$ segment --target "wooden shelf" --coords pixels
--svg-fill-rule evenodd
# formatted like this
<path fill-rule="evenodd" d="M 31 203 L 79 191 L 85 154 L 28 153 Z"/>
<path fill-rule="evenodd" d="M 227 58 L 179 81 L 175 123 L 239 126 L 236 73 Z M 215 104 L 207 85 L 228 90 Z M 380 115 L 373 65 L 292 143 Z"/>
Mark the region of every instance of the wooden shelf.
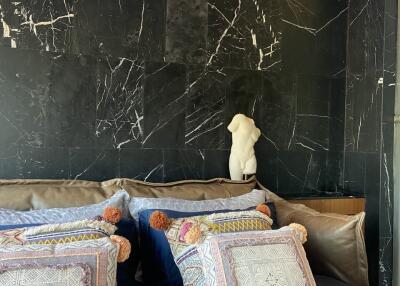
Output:
<path fill-rule="evenodd" d="M 356 214 L 365 211 L 365 198 L 335 198 L 323 199 L 317 198 L 319 199 L 302 199 L 288 200 L 289 202 L 299 204 L 303 204 L 307 206 L 320 212 L 329 213 L 336 213 L 350 215 Z"/>

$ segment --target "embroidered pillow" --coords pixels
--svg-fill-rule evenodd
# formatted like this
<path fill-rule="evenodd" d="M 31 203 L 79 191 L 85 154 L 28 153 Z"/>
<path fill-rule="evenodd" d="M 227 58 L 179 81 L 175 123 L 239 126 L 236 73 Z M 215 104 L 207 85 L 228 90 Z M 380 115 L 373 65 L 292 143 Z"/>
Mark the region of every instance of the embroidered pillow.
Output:
<path fill-rule="evenodd" d="M 222 234 L 209 237 L 202 244 L 197 247 L 201 261 L 205 279 L 204 284 L 191 284 L 194 285 L 223 286 L 246 286 L 250 285 L 259 286 L 297 286 L 301 285 L 308 286 L 312 286 L 316 285 L 303 247 L 297 232 L 288 226 L 278 230 L 236 233 L 230 234 Z"/>
<path fill-rule="evenodd" d="M 0 246 L 31 244 L 56 244 L 67 243 L 85 240 L 97 239 L 110 236 L 110 235 L 114 234 L 117 228 L 113 225 L 104 221 L 90 220 L 81 220 L 83 221 L 72 222 L 61 224 L 53 224 L 15 229 L 0 231 Z"/>
<path fill-rule="evenodd" d="M 208 236 L 213 234 L 260 230 L 267 230 L 271 229 L 272 223 L 272 219 L 260 212 L 255 210 L 251 210 L 249 211 L 245 211 L 221 213 L 214 213 L 209 215 L 181 218 L 173 220 L 169 228 L 165 233 L 174 256 L 178 256 L 188 247 L 196 243 L 200 243 Z M 194 237 L 187 239 L 191 234 L 191 230 L 194 230 L 194 228 L 198 228 L 198 237 Z"/>
<path fill-rule="evenodd" d="M 8 245 L 37 244 L 51 244 L 68 243 L 85 240 L 97 239 L 110 236 L 114 234 L 127 238 L 130 242 L 134 250 L 139 248 L 137 239 L 136 226 L 133 220 L 128 220 L 122 219 L 115 226 L 104 221 L 92 220 L 86 220 L 61 224 L 45 225 L 41 226 L 33 225 L 23 225 L 18 229 L 0 230 L 0 247 Z M 119 286 L 127 285 L 131 285 L 135 278 L 135 273 L 138 263 L 138 255 L 134 254 L 138 251 L 133 251 L 128 259 L 124 262 L 118 263 L 117 280 Z M 8 227 L 12 228 L 19 227 L 14 225 Z M 0 226 L 1 228 L 6 226 Z"/>
<path fill-rule="evenodd" d="M 97 239 L 107 237 L 115 233 L 117 227 L 105 221 L 87 220 L 72 222 L 61 224 L 52 224 L 28 228 L 23 233 L 24 244 L 54 244 L 69 243 L 79 241 Z"/>
<path fill-rule="evenodd" d="M 7 225 L 30 224 L 61 223 L 74 221 L 93 218 L 102 214 L 106 206 L 111 206 L 121 210 L 124 218 L 129 218 L 129 212 L 127 208 L 129 201 L 129 195 L 124 191 L 119 191 L 110 198 L 98 204 L 72 208 L 57 208 L 26 211 L 18 211 L 7 209 L 0 209 L 0 225 Z"/>
<path fill-rule="evenodd" d="M 13 286 L 17 285 L 24 286 L 46 286 L 50 285 L 65 286 L 91 286 L 91 273 L 88 265 L 76 263 L 77 264 L 62 264 L 55 266 L 39 266 L 35 264 L 21 266 L 17 265 L 10 267 L 5 267 L 0 270 L 0 285 L 5 286 Z"/>
<path fill-rule="evenodd" d="M 198 253 L 196 245 L 205 240 L 208 236 L 221 233 L 227 233 L 248 231 L 265 230 L 271 229 L 272 221 L 268 216 L 258 211 L 242 211 L 238 212 L 216 213 L 209 215 L 189 217 L 173 220 L 168 230 L 165 231 L 175 262 L 180 271 L 184 285 L 204 285 L 205 279 L 202 269 L 202 265 Z"/>
<path fill-rule="evenodd" d="M 265 191 L 256 189 L 248 193 L 237 197 L 216 199 L 210 200 L 194 201 L 171 198 L 152 198 L 132 197 L 129 206 L 130 213 L 134 219 L 138 221 L 138 213 L 147 209 L 164 209 L 183 212 L 189 212 L 212 211 L 230 209 L 235 209 L 239 210 L 254 207 L 265 202 L 267 198 L 267 194 Z"/>
<path fill-rule="evenodd" d="M 48 271 L 48 269 L 61 265 L 87 265 L 90 269 L 90 277 L 91 285 L 102 286 L 116 286 L 116 280 L 117 257 L 119 252 L 119 245 L 115 243 L 109 238 L 100 238 L 102 239 L 80 241 L 71 243 L 43 245 L 38 244 L 24 245 L 16 245 L 4 247 L 0 247 L 0 273 L 3 273 L 9 269 L 13 269 L 17 266 L 21 271 L 35 265 L 42 267 L 42 271 Z M 47 272 L 41 272 L 44 274 Z"/>

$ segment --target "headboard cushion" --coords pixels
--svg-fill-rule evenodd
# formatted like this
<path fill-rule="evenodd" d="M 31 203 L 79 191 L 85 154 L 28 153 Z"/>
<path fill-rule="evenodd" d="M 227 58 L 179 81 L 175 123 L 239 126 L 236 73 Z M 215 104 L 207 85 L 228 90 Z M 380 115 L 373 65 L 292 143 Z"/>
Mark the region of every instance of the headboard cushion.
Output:
<path fill-rule="evenodd" d="M 197 200 L 232 197 L 241 195 L 249 192 L 256 187 L 256 178 L 253 177 L 245 181 L 232 181 L 228 179 L 219 178 L 210 180 L 189 180 L 170 183 L 149 183 L 137 180 L 127 179 L 114 179 L 102 182 L 87 181 L 79 180 L 26 180 L 22 179 L 14 180 L 0 180 L 0 208 L 5 208 L 17 210 L 24 210 L 54 208 L 73 207 L 98 203 L 110 197 L 123 187 L 132 197 L 170 197 L 193 200 Z"/>

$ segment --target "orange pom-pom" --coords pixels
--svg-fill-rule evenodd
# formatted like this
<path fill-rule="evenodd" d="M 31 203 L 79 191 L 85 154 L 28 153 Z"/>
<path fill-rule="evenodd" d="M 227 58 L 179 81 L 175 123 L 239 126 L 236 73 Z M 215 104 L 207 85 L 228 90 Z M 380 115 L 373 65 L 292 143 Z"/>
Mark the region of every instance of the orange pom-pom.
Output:
<path fill-rule="evenodd" d="M 269 217 L 271 217 L 271 211 L 269 207 L 265 204 L 259 204 L 256 208 L 256 210 L 263 213 Z"/>
<path fill-rule="evenodd" d="M 305 227 L 303 225 L 295 223 L 292 223 L 288 226 L 290 227 L 296 231 L 299 235 L 302 243 L 303 245 L 306 241 L 307 243 L 307 231 Z"/>
<path fill-rule="evenodd" d="M 193 225 L 186 234 L 185 233 L 184 239 L 187 244 L 194 244 L 199 241 L 200 238 L 202 233 L 200 227 L 197 225 Z"/>
<path fill-rule="evenodd" d="M 102 216 L 104 220 L 112 224 L 116 224 L 117 223 L 121 220 L 122 214 L 121 210 L 117 208 L 113 207 L 106 207 L 104 210 L 103 214 Z"/>
<path fill-rule="evenodd" d="M 159 211 L 155 211 L 151 214 L 150 219 L 150 226 L 155 229 L 160 230 L 167 230 L 169 227 L 171 223 L 170 219 L 168 217 L 165 213 Z"/>
<path fill-rule="evenodd" d="M 113 242 L 118 244 L 119 246 L 119 252 L 117 258 L 117 262 L 120 263 L 121 263 L 125 261 L 129 258 L 131 251 L 131 245 L 129 241 L 125 238 L 121 236 L 115 235 L 111 235 L 110 238 Z"/>

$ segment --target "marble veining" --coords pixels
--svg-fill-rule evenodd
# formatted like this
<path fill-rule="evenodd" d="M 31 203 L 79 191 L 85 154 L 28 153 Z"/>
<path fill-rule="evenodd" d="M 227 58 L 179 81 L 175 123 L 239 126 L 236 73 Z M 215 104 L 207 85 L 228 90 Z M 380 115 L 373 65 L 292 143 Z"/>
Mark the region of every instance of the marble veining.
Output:
<path fill-rule="evenodd" d="M 255 147 L 258 160 L 258 178 L 268 188 L 282 195 L 290 195 L 331 192 L 366 195 L 368 208 L 366 227 L 370 240 L 380 246 L 367 245 L 372 266 L 380 271 L 371 272 L 371 285 L 390 285 L 391 273 L 393 178 L 393 114 L 396 68 L 397 1 L 341 0 L 324 1 L 304 0 L 117 0 L 44 0 L 18 1 L 0 0 L 0 178 L 60 178 L 102 180 L 115 177 L 128 177 L 151 181 L 168 181 L 186 179 L 204 179 L 229 176 L 228 165 L 231 138 L 226 128 L 235 113 L 243 113 L 253 118 L 262 133 Z"/>

